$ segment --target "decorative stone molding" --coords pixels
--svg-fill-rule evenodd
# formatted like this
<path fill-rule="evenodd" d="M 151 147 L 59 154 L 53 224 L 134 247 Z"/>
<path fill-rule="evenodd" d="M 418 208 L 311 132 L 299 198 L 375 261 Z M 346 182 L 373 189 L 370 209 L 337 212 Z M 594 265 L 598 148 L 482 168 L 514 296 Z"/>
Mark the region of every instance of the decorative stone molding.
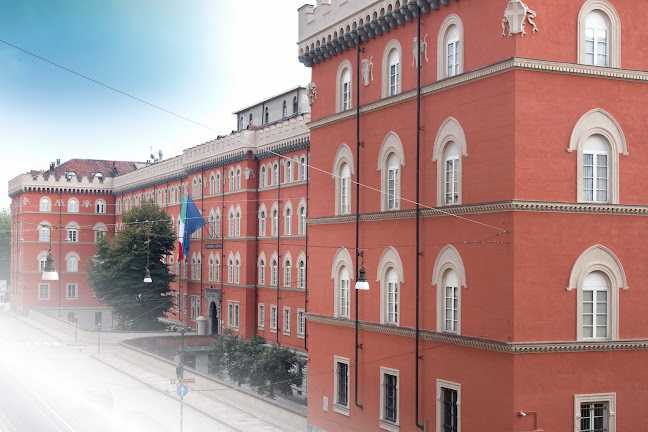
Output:
<path fill-rule="evenodd" d="M 648 339 L 613 340 L 607 341 L 568 341 L 536 342 L 506 342 L 483 338 L 473 337 L 421 329 L 419 335 L 421 339 L 461 346 L 513 354 L 532 354 L 568 352 L 614 351 L 637 350 L 648 350 Z M 397 336 L 412 338 L 416 338 L 416 328 L 396 326 L 364 321 L 359 321 L 358 329 Z M 333 317 L 310 313 L 306 313 L 307 320 L 311 322 L 348 328 L 355 328 L 355 321 L 350 319 Z"/>
<path fill-rule="evenodd" d="M 629 205 L 595 204 L 533 201 L 514 200 L 510 201 L 471 205 L 465 205 L 448 208 L 437 208 L 421 210 L 420 217 L 432 217 L 515 211 L 540 212 L 600 214 L 648 216 L 648 206 Z M 360 221 L 393 220 L 416 218 L 415 210 L 396 211 L 360 214 Z M 314 217 L 306 219 L 309 225 L 333 224 L 338 223 L 355 223 L 355 215 L 343 216 Z"/>
<path fill-rule="evenodd" d="M 412 51 L 413 53 L 412 68 L 419 67 L 418 60 L 419 58 L 418 53 L 419 49 L 421 54 L 421 59 L 425 59 L 426 64 L 430 62 L 427 55 L 427 51 L 428 45 L 426 41 L 428 34 L 426 34 L 423 39 L 423 42 L 419 44 L 418 37 L 413 37 L 413 44 Z"/>
<path fill-rule="evenodd" d="M 526 19 L 533 27 L 533 33 L 539 31 L 533 19 L 536 17 L 536 12 L 532 10 L 520 0 L 511 0 L 505 10 L 504 15 L 505 17 L 502 21 L 502 37 L 506 36 L 506 24 L 509 23 L 509 28 L 508 37 L 511 37 L 512 35 L 521 33 L 522 37 L 527 34 L 524 29 Z"/>
<path fill-rule="evenodd" d="M 453 13 L 447 16 L 442 23 L 437 38 L 437 80 L 447 78 L 447 57 L 447 39 L 448 33 L 454 25 L 456 26 L 459 36 L 459 49 L 458 62 L 459 66 L 458 75 L 464 71 L 464 46 L 465 44 L 463 23 L 458 15 Z"/>
<path fill-rule="evenodd" d="M 433 162 L 437 162 L 437 206 L 441 206 L 445 205 L 445 179 L 444 152 L 448 144 L 452 142 L 458 146 L 463 157 L 468 157 L 467 146 L 467 141 L 463 129 L 457 120 L 452 117 L 448 117 L 441 125 L 435 139 L 433 150 Z M 463 176 L 462 163 L 462 158 L 459 157 L 456 168 L 459 174 L 458 179 L 459 201 L 455 204 L 461 204 L 462 200 L 462 180 Z"/>
<path fill-rule="evenodd" d="M 373 74 L 373 69 L 374 65 L 372 61 L 373 55 L 368 59 L 363 59 L 362 61 L 361 72 L 363 80 L 363 83 L 365 87 L 369 86 L 370 81 L 374 81 Z"/>
<path fill-rule="evenodd" d="M 623 69 L 610 68 L 569 63 L 514 57 L 491 65 L 440 81 L 423 86 L 421 90 L 422 97 L 464 84 L 477 81 L 514 70 L 525 70 L 579 76 L 586 76 L 598 78 L 620 80 L 634 82 L 648 82 L 648 72 Z M 416 99 L 416 89 L 401 93 L 396 96 L 363 105 L 360 109 L 360 114 L 365 114 L 404 102 Z M 356 116 L 355 110 L 350 110 L 345 112 L 339 113 L 313 121 L 308 124 L 311 130 Z"/>
<path fill-rule="evenodd" d="M 316 85 L 314 82 L 310 82 L 307 86 L 307 90 L 309 99 L 309 104 L 312 106 L 317 99 L 317 96 Z"/>

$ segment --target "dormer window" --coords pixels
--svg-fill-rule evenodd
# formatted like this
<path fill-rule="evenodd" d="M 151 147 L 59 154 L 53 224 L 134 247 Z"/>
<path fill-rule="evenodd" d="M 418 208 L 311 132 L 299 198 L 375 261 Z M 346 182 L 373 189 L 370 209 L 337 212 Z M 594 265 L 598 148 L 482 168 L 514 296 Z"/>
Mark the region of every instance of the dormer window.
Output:
<path fill-rule="evenodd" d="M 65 176 L 67 180 L 71 180 L 73 178 L 77 176 L 76 172 L 72 171 L 68 172 L 65 172 Z"/>

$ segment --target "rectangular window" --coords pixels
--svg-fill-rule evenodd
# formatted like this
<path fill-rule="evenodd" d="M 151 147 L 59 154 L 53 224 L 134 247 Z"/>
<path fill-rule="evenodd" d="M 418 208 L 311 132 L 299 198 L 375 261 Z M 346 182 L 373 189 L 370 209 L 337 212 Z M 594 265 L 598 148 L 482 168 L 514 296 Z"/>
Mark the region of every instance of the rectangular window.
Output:
<path fill-rule="evenodd" d="M 607 58 L 608 56 L 608 31 L 603 29 L 590 28 L 586 28 L 585 37 L 585 63 L 589 65 L 604 66 L 608 66 Z"/>
<path fill-rule="evenodd" d="M 67 232 L 67 236 L 66 240 L 70 242 L 77 242 L 78 240 L 78 231 L 75 229 L 68 229 Z"/>
<path fill-rule="evenodd" d="M 277 306 L 272 304 L 271 309 L 271 320 L 270 325 L 271 331 L 277 331 L 277 322 L 278 318 L 277 313 Z"/>
<path fill-rule="evenodd" d="M 340 279 L 340 310 L 339 312 L 341 317 L 349 317 L 349 289 L 350 281 L 347 279 Z"/>
<path fill-rule="evenodd" d="M 264 329 L 265 313 L 265 308 L 264 304 L 259 304 L 258 307 L 258 328 L 260 329 Z"/>
<path fill-rule="evenodd" d="M 187 311 L 187 294 L 184 294 L 183 297 L 183 312 L 186 313 Z"/>
<path fill-rule="evenodd" d="M 581 432 L 616 432 L 616 393 L 606 393 L 604 394 L 574 395 L 574 424 L 579 426 Z"/>
<path fill-rule="evenodd" d="M 437 431 L 446 432 L 461 432 L 461 385 L 456 383 L 442 380 L 437 380 Z"/>
<path fill-rule="evenodd" d="M 67 284 L 66 291 L 66 298 L 69 299 L 77 299 L 78 297 L 78 285 L 76 284 Z"/>
<path fill-rule="evenodd" d="M 600 289 L 592 288 L 583 291 L 583 338 L 608 338 L 608 290 L 607 286 Z"/>
<path fill-rule="evenodd" d="M 608 158 L 607 154 L 595 153 L 583 153 L 583 201 L 590 201 L 606 202 L 608 199 Z"/>
<path fill-rule="evenodd" d="M 458 315 L 459 311 L 458 300 L 458 287 L 446 286 L 445 289 L 445 331 L 456 332 L 458 328 Z"/>
<path fill-rule="evenodd" d="M 191 296 L 191 319 L 194 320 L 196 319 L 195 310 L 195 296 Z"/>
<path fill-rule="evenodd" d="M 459 70 L 459 40 L 448 41 L 447 48 L 447 65 L 448 69 L 447 72 L 447 76 L 450 77 L 458 74 Z"/>
<path fill-rule="evenodd" d="M 335 390 L 335 404 L 342 408 L 347 408 L 342 413 L 348 415 L 349 401 L 349 360 L 344 358 L 335 357 L 335 380 L 334 384 Z M 337 409 L 336 412 L 340 412 Z"/>
<path fill-rule="evenodd" d="M 240 308 L 240 306 L 238 302 L 234 303 L 234 326 L 235 328 L 239 328 Z"/>
<path fill-rule="evenodd" d="M 291 334 L 290 333 L 290 308 L 284 307 L 283 312 L 284 317 L 283 324 L 283 333 L 287 335 Z"/>
<path fill-rule="evenodd" d="M 380 417 L 381 427 L 388 430 L 394 430 L 393 427 L 398 425 L 399 419 L 399 371 L 390 368 L 380 367 L 381 379 L 381 402 Z"/>
<path fill-rule="evenodd" d="M 388 173 L 388 209 L 390 210 L 397 209 L 399 205 L 398 188 L 398 181 L 399 183 L 398 174 L 398 168 L 389 168 Z"/>
<path fill-rule="evenodd" d="M 39 300 L 49 300 L 50 296 L 50 288 L 49 284 L 39 284 L 38 297 Z"/>
<path fill-rule="evenodd" d="M 233 304 L 232 302 L 228 302 L 228 327 L 232 327 L 233 325 Z"/>
<path fill-rule="evenodd" d="M 48 242 L 50 239 L 50 228 L 48 227 L 41 227 L 39 233 L 39 241 L 44 242 Z"/>
<path fill-rule="evenodd" d="M 300 309 L 298 309 L 297 316 L 297 326 L 298 324 L 297 332 L 298 336 L 302 336 L 302 338 L 305 334 L 305 311 Z"/>
<path fill-rule="evenodd" d="M 347 81 L 343 83 L 343 95 L 342 109 L 343 111 L 347 110 L 351 108 L 351 81 Z"/>
<path fill-rule="evenodd" d="M 446 159 L 445 184 L 445 204 L 456 204 L 459 202 L 458 187 L 458 172 L 457 167 L 458 159 L 456 158 Z"/>
<path fill-rule="evenodd" d="M 388 282 L 387 287 L 387 322 L 389 323 L 398 324 L 398 282 Z"/>

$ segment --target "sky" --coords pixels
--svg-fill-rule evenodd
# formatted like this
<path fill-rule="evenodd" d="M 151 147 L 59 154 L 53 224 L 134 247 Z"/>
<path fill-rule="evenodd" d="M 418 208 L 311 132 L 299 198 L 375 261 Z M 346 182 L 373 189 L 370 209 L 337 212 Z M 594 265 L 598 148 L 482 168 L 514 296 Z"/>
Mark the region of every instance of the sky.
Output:
<path fill-rule="evenodd" d="M 297 61 L 297 9 L 310 0 L 0 0 L 0 209 L 9 208 L 8 180 L 31 170 L 45 170 L 56 158 L 63 162 L 75 158 L 144 161 L 161 149 L 165 159 L 181 154 L 182 150 L 230 133 L 236 128 L 235 111 L 310 81 L 310 70 Z M 96 81 L 210 127 L 205 128 L 149 106 L 25 53 L 20 48 Z"/>

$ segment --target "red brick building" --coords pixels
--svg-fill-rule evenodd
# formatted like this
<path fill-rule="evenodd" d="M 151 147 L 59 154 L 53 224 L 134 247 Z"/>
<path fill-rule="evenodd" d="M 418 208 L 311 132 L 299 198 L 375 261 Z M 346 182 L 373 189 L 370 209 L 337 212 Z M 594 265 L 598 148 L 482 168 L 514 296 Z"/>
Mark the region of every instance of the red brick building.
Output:
<path fill-rule="evenodd" d="M 518 0 L 411 1 L 318 0 L 316 5 L 299 9 L 299 60 L 311 69 L 317 92 L 311 119 L 311 189 L 317 191 L 309 207 L 309 423 L 311 430 L 468 431 L 619 431 L 644 429 L 648 375 L 642 372 L 648 359 L 647 301 L 641 282 L 648 277 L 645 261 L 648 249 L 643 232 L 648 201 L 645 189 L 648 128 L 642 118 L 648 91 L 648 57 L 640 48 L 646 31 L 635 17 L 646 11 L 645 5 L 628 0 L 545 1 L 525 4 Z M 352 290 L 363 262 L 371 290 Z"/>

